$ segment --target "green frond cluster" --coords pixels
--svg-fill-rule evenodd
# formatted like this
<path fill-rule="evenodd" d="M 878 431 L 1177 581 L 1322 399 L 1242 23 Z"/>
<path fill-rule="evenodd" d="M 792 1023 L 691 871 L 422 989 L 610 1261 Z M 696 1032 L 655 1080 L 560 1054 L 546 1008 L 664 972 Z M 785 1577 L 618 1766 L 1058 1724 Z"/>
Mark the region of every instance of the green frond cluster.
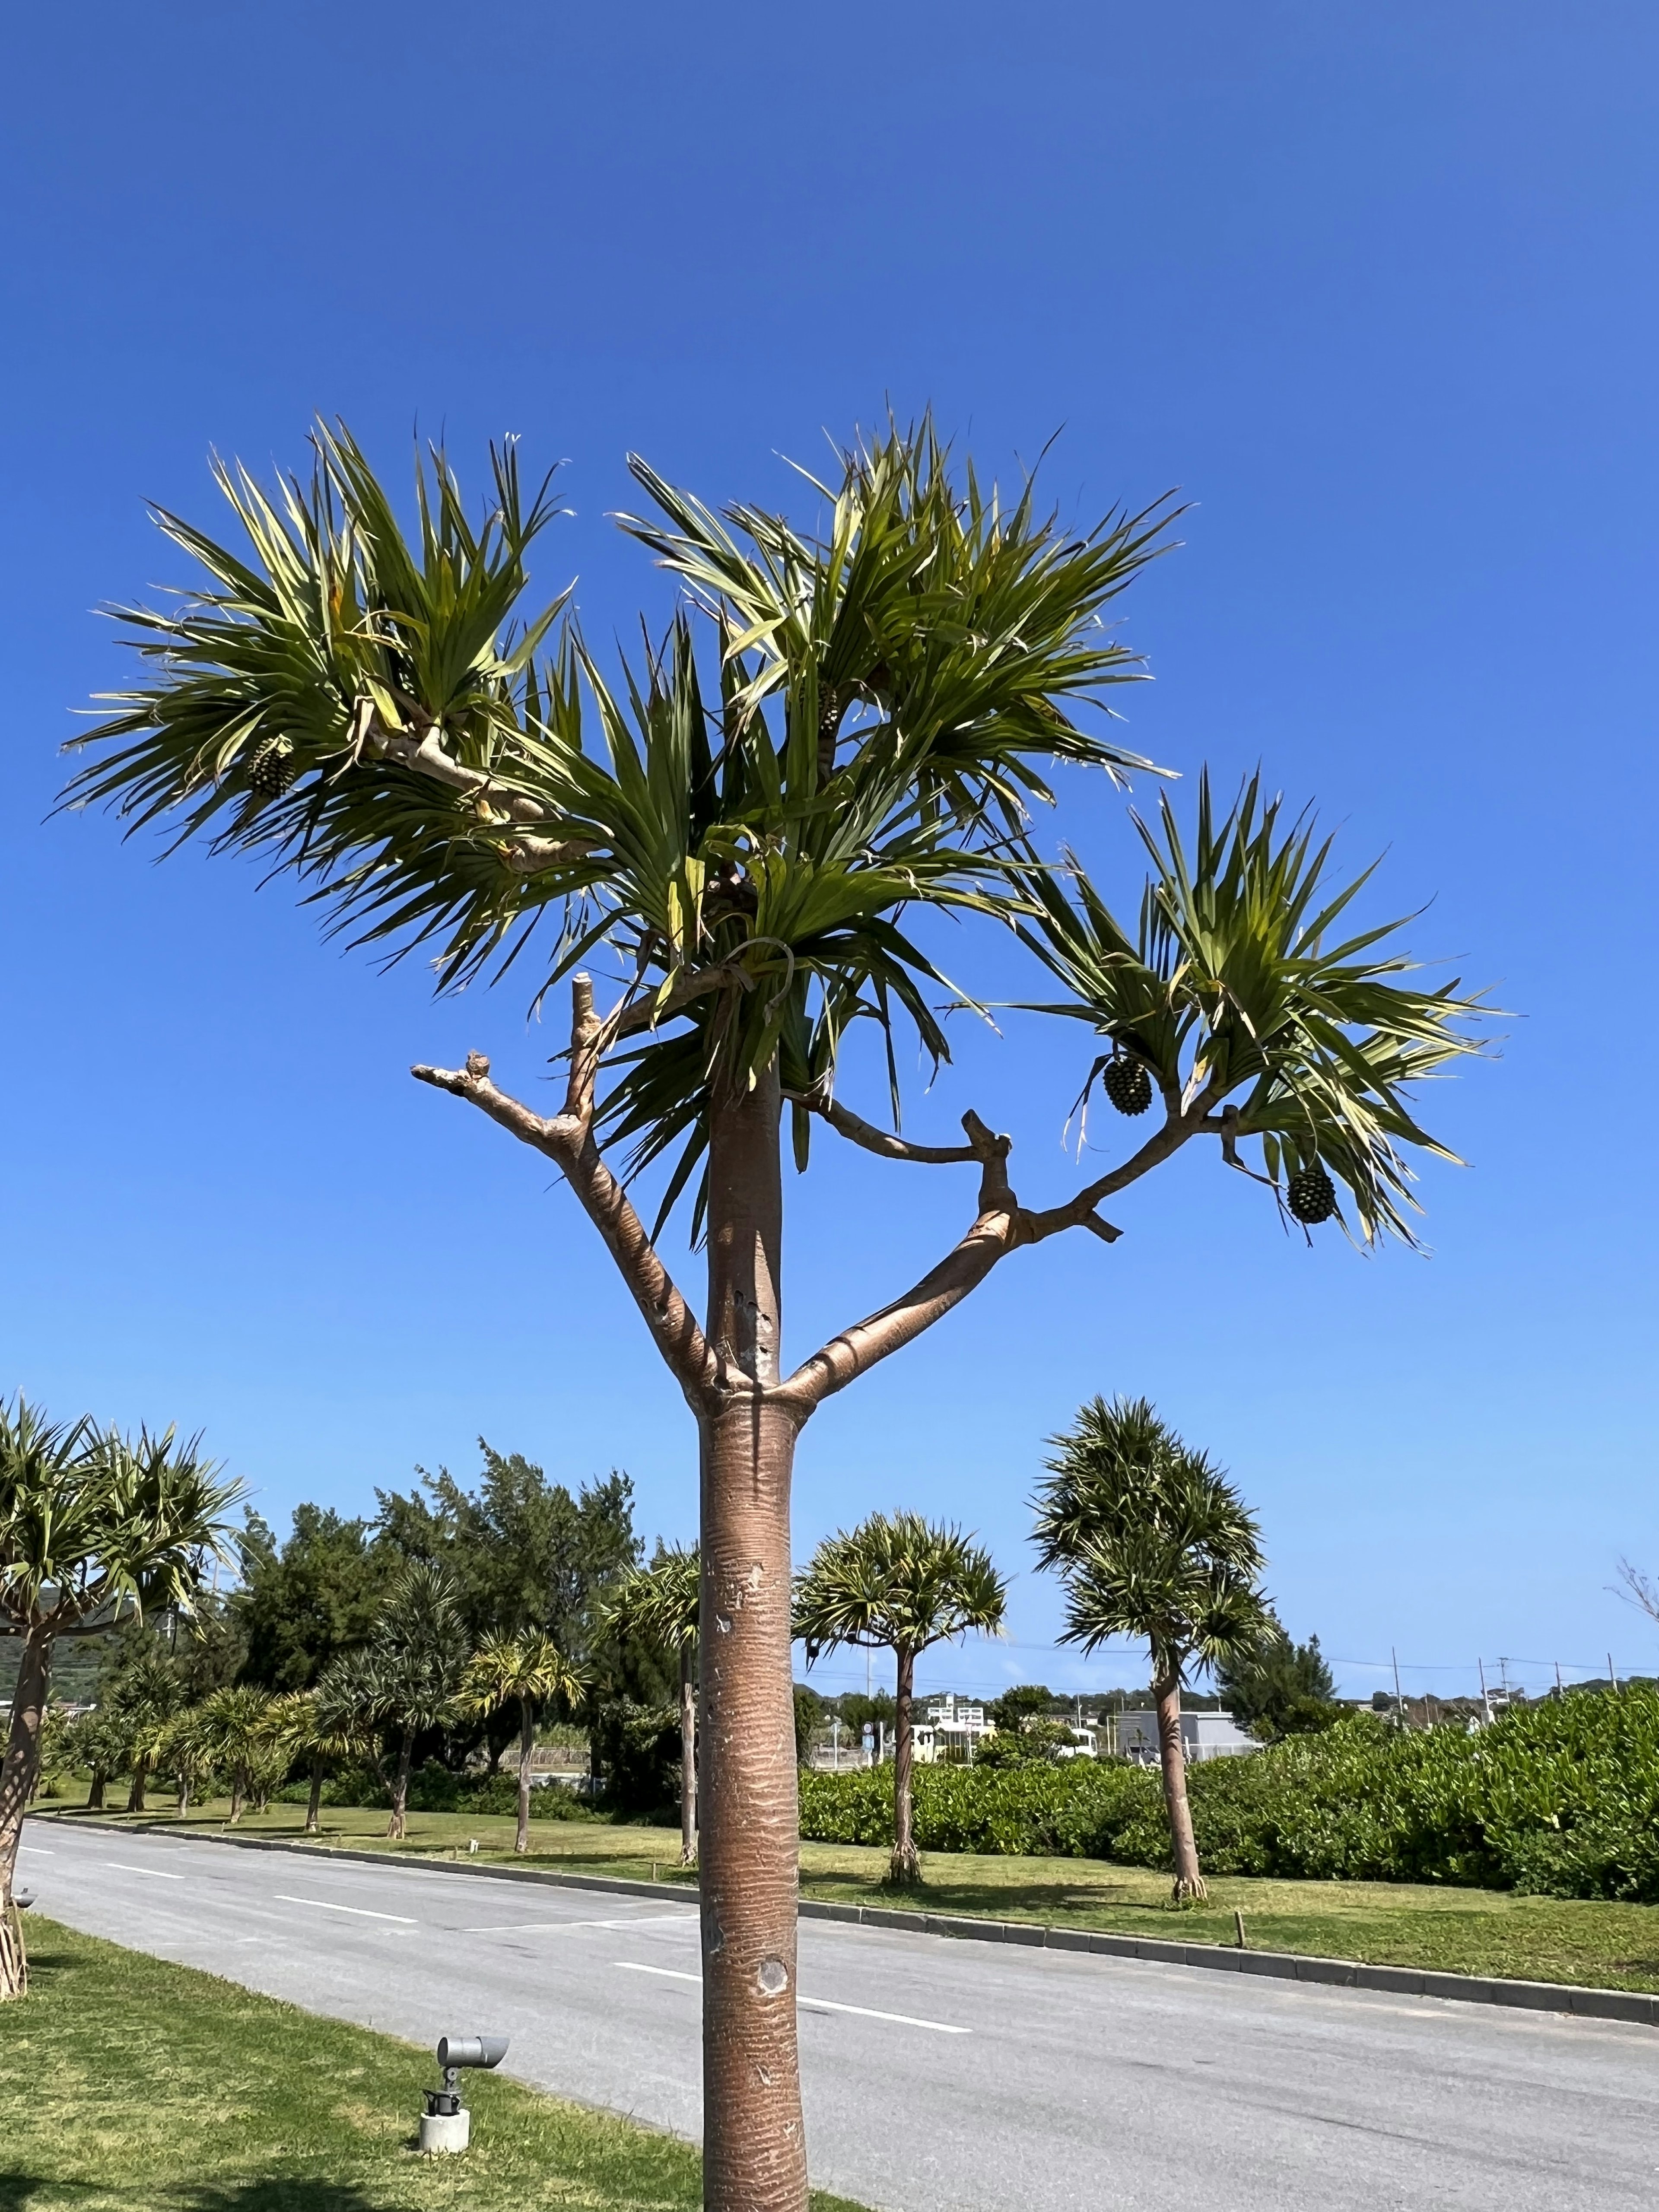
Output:
<path fill-rule="evenodd" d="M 620 1634 L 636 1638 L 666 1652 L 678 1654 L 695 1648 L 699 1634 L 701 1565 L 700 1547 L 664 1547 L 649 1565 L 635 1565 L 618 1577 L 606 1597 L 605 1610 L 607 1623 Z"/>
<path fill-rule="evenodd" d="M 1233 1137 L 1260 1139 L 1267 1176 L 1273 1182 L 1321 1160 L 1347 1187 L 1365 1241 L 1386 1231 L 1414 1242 L 1401 1207 L 1412 1205 L 1407 1148 L 1456 1158 L 1419 1126 L 1407 1100 L 1410 1086 L 1480 1047 L 1470 1027 L 1486 1010 L 1454 980 L 1430 991 L 1405 981 L 1417 966 L 1398 946 L 1398 921 L 1342 935 L 1335 927 L 1373 871 L 1335 888 L 1327 879 L 1332 841 L 1316 842 L 1308 818 L 1284 823 L 1279 799 L 1263 800 L 1258 777 L 1250 779 L 1233 807 L 1218 819 L 1206 775 L 1200 784 L 1196 840 L 1189 856 L 1167 799 L 1156 830 L 1135 817 L 1152 865 L 1133 936 L 1080 867 L 1071 867 L 1069 889 L 1053 873 L 1029 870 L 1022 879 L 1033 914 L 1015 924 L 1023 939 L 1072 994 L 1041 1010 L 1086 1021 L 1120 1053 L 1140 1060 L 1170 1103 L 1206 1096 L 1212 1109 L 1234 1109 Z"/>
<path fill-rule="evenodd" d="M 173 1430 L 131 1437 L 88 1420 L 56 1425 L 21 1397 L 0 1406 L 0 1621 L 17 1633 L 49 1622 L 55 1634 L 83 1632 L 154 1608 L 192 1613 L 207 1560 L 229 1558 L 228 1514 L 244 1495 L 240 1482 L 221 1480 L 221 1470 L 202 1455 L 199 1437 L 180 1443 Z"/>
<path fill-rule="evenodd" d="M 806 1645 L 809 1664 L 823 1651 L 848 1644 L 914 1654 L 969 1632 L 1000 1633 L 1006 1612 L 1006 1579 L 997 1572 L 988 1551 L 954 1526 L 928 1523 L 918 1515 L 875 1515 L 856 1528 L 824 1539 L 795 1583 L 793 1634 Z"/>
<path fill-rule="evenodd" d="M 1192 1665 L 1209 1666 L 1255 1648 L 1269 1627 L 1272 1613 L 1257 1585 L 1265 1564 L 1256 1522 L 1221 1472 L 1168 1428 L 1146 1399 L 1107 1401 L 1097 1396 L 1082 1407 L 1072 1429 L 1050 1440 L 1049 1474 L 1037 1491 L 1034 1534 L 1042 1567 L 1059 1571 L 1066 1592 L 1066 1613 L 1061 1639 L 1091 1650 L 1114 1636 L 1133 1636 L 1151 1646 L 1154 1678 L 1183 1680 Z"/>
<path fill-rule="evenodd" d="M 206 578 L 169 610 L 119 609 L 149 677 L 79 743 L 98 756 L 70 784 L 70 804 L 112 803 L 135 828 L 161 819 L 296 873 L 354 937 L 398 952 L 429 945 L 441 980 L 455 984 L 538 942 L 542 989 L 602 950 L 657 1005 L 698 970 L 717 970 L 719 986 L 646 1038 L 608 1101 L 610 1133 L 631 1143 L 635 1170 L 678 1144 L 670 1205 L 699 1161 L 711 1084 L 744 1085 L 780 1054 L 789 1089 L 830 1085 L 842 1036 L 856 1019 L 890 1030 L 903 1017 L 936 1064 L 949 1050 L 931 996 L 962 997 L 908 938 L 901 918 L 912 905 L 1009 911 L 1008 854 L 1054 759 L 1121 770 L 1144 763 L 1073 718 L 1101 690 L 1140 673 L 1133 654 L 1102 627 L 1102 612 L 1158 549 L 1167 512 L 1113 516 L 1088 537 L 1067 537 L 1036 509 L 1031 487 L 1006 508 L 969 471 L 960 485 L 927 422 L 848 454 L 822 540 L 746 507 L 721 519 L 635 463 L 665 521 L 625 521 L 708 612 L 713 682 L 704 681 L 689 616 L 613 686 L 586 649 L 562 597 L 526 611 L 529 550 L 556 511 L 547 485 L 526 498 L 511 444 L 495 453 L 493 503 L 475 526 L 443 453 L 416 467 L 417 531 L 408 538 L 362 453 L 344 429 L 317 428 L 312 477 L 269 494 L 240 468 L 216 472 L 249 550 L 239 555 L 170 514 L 155 520 Z M 796 1157 L 805 1165 L 810 1121 L 796 1113 Z"/>
<path fill-rule="evenodd" d="M 464 1711 L 485 1715 L 513 1703 L 536 1707 L 559 1698 L 574 1705 L 584 1693 L 585 1680 L 545 1632 L 532 1629 L 517 1636 L 487 1636 L 469 1660 L 458 1700 Z"/>

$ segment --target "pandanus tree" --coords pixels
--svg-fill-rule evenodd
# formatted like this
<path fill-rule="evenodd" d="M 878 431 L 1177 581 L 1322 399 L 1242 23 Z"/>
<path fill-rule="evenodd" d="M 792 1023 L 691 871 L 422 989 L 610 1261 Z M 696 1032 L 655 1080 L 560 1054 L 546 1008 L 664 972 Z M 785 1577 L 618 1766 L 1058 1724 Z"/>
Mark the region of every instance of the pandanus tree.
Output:
<path fill-rule="evenodd" d="M 1175 1899 L 1181 1903 L 1205 1897 L 1187 1791 L 1185 1751 L 1181 1731 L 1181 1691 L 1195 1673 L 1244 1658 L 1272 1632 L 1273 1615 L 1258 1585 L 1264 1563 L 1256 1522 L 1222 1472 L 1169 1429 L 1146 1399 L 1106 1401 L 1097 1396 L 1082 1407 L 1073 1426 L 1054 1440 L 1048 1475 L 1038 1488 L 1035 1534 L 1042 1566 L 1058 1571 L 1066 1594 L 1062 1639 L 1091 1650 L 1113 1637 L 1133 1637 L 1147 1644 L 1158 1717 L 1162 1775 L 1172 1842 Z"/>
<path fill-rule="evenodd" d="M 811 1665 L 821 1652 L 846 1644 L 891 1650 L 896 1662 L 894 1751 L 894 1838 L 888 1879 L 896 1885 L 912 1885 L 921 1879 L 920 1856 L 914 1838 L 913 1792 L 915 1665 L 919 1656 L 935 1644 L 973 1632 L 997 1633 L 1005 1620 L 1006 1584 L 986 1550 L 953 1527 L 929 1523 L 917 1515 L 877 1515 L 849 1532 L 840 1532 L 822 1541 L 796 1585 L 794 1627 Z"/>
<path fill-rule="evenodd" d="M 681 1864 L 689 1867 L 696 1863 L 698 1848 L 697 1720 L 696 1684 L 702 1576 L 698 1552 L 695 1547 L 665 1547 L 649 1565 L 639 1565 L 626 1571 L 615 1584 L 605 1606 L 608 1617 L 620 1633 L 636 1637 L 675 1657 L 678 1670 L 681 1747 Z"/>
<path fill-rule="evenodd" d="M 256 1796 L 268 1765 L 280 1747 L 280 1719 L 277 1699 L 259 1686 L 242 1683 L 223 1686 L 207 1696 L 198 1710 L 202 1741 L 214 1768 L 228 1778 L 230 1797 L 228 1820 L 231 1826 L 240 1822 L 249 1799 Z"/>
<path fill-rule="evenodd" d="M 471 1652 L 454 1578 L 442 1564 L 415 1559 L 401 1569 L 380 1609 L 367 1644 L 332 1662 L 318 1683 L 319 1699 L 332 1710 L 353 1713 L 369 1736 L 372 1762 L 388 1789 L 391 1805 L 386 1836 L 398 1841 L 406 1836 L 408 1791 L 416 1747 L 421 1734 L 447 1726 L 459 1716 L 460 1693 Z M 393 1747 L 388 1760 L 381 1747 L 386 1737 Z"/>
<path fill-rule="evenodd" d="M 544 1632 L 529 1631 L 514 1637 L 488 1636 L 473 1654 L 460 1686 L 459 1702 L 464 1710 L 486 1715 L 507 1706 L 517 1706 L 520 1732 L 515 1853 L 525 1856 L 528 1852 L 532 1767 L 538 1711 L 556 1700 L 574 1701 L 583 1694 L 584 1680 Z"/>
<path fill-rule="evenodd" d="M 59 1640 L 91 1634 L 153 1610 L 172 1607 L 188 1617 L 201 1595 L 207 1562 L 226 1555 L 228 1511 L 241 1495 L 240 1484 L 222 1481 L 195 1440 L 180 1443 L 173 1430 L 131 1437 L 90 1422 L 55 1425 L 20 1397 L 0 1407 L 0 1633 L 20 1639 L 21 1647 L 0 1787 L 0 2000 L 22 1993 L 27 1975 L 21 1930 L 11 1898 L 23 1819 L 35 1787 L 54 1650 Z"/>
<path fill-rule="evenodd" d="M 426 942 L 452 985 L 515 958 L 572 994 L 562 1103 L 546 1115 L 495 1083 L 487 1055 L 413 1071 L 553 1164 L 609 1251 L 697 1426 L 700 1450 L 705 2190 L 721 2212 L 800 2212 L 807 2185 L 795 2032 L 796 1816 L 790 1654 L 789 1482 L 799 1432 L 823 1402 L 941 1320 L 1011 1255 L 1073 1228 L 1115 1241 L 1099 1205 L 1196 1138 L 1267 1147 L 1267 1172 L 1328 1158 L 1366 1232 L 1396 1224 L 1402 1146 L 1425 1141 L 1404 1115 L 1401 1085 L 1462 1048 L 1466 1001 L 1411 989 L 1376 937 L 1328 953 L 1320 932 L 1341 902 L 1310 896 L 1310 853 L 1293 831 L 1264 874 L 1242 821 L 1185 872 L 1161 846 L 1137 945 L 1085 882 L 1043 872 L 1029 825 L 1056 761 L 1118 775 L 1139 762 L 1087 715 L 1141 667 L 1102 617 L 1164 542 L 1168 509 L 1113 515 L 1085 535 L 1062 532 L 1029 487 L 1011 501 L 956 468 L 927 426 L 886 433 L 848 454 L 816 535 L 750 506 L 718 514 L 632 462 L 654 514 L 621 524 L 685 588 L 686 607 L 641 666 L 609 681 L 562 603 L 530 601 L 528 560 L 554 503 L 523 495 L 512 447 L 497 453 L 489 512 L 475 524 L 443 457 L 421 475 L 413 538 L 349 435 L 319 430 L 312 477 L 269 495 L 243 471 L 219 473 L 247 547 L 235 551 L 170 514 L 157 520 L 205 576 L 175 605 L 126 611 L 147 676 L 83 741 L 98 750 L 68 794 L 289 869 L 343 926 L 388 948 Z M 896 1030 L 908 1023 L 935 1063 L 949 1056 L 937 998 L 947 987 L 914 927 L 940 913 L 1021 925 L 1076 1014 L 1147 1071 L 1164 1109 L 1156 1132 L 1119 1164 L 1046 1209 L 1023 1205 L 1010 1179 L 1010 1143 L 969 1111 L 961 1145 L 916 1145 L 897 1133 Z M 782 1352 L 781 1150 L 786 1122 L 798 1168 L 822 1130 L 888 1162 L 969 1169 L 980 1188 L 965 1234 L 922 1279 L 789 1368 Z M 896 1127 L 881 1128 L 837 1096 L 842 1041 L 860 1024 L 886 1045 Z M 699 1321 L 658 1249 L 664 1224 L 683 1195 L 706 1255 L 707 1299 Z M 635 1212 L 629 1180 L 655 1162 L 665 1170 L 654 1226 Z M 623 979 L 603 1006 L 582 963 L 604 959 Z"/>
<path fill-rule="evenodd" d="M 307 1767 L 309 1786 L 304 1827 L 307 1835 L 319 1832 L 322 1789 L 331 1770 L 354 1759 L 370 1762 L 372 1728 L 362 1717 L 355 1696 L 341 1693 L 347 1686 L 326 1671 L 311 1689 L 283 1693 L 274 1699 L 270 1716 L 270 1729 L 273 1741 L 290 1761 L 301 1763 Z"/>

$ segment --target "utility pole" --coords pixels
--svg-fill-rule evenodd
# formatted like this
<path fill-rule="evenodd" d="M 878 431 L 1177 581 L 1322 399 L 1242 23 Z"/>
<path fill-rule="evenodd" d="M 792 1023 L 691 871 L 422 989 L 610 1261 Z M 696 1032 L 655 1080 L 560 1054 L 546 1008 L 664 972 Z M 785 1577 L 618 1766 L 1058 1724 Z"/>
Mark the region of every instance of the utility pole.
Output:
<path fill-rule="evenodd" d="M 1391 1655 L 1396 1703 L 1395 1706 L 1396 1725 L 1402 1727 L 1406 1724 L 1396 1650 L 1391 1646 Z"/>
<path fill-rule="evenodd" d="M 1493 1717 L 1485 1678 L 1483 1662 L 1478 1658 L 1477 1663 L 1480 1683 L 1481 1698 L 1486 1723 L 1490 1724 Z"/>
<path fill-rule="evenodd" d="M 1559 1660 L 1554 1662 L 1554 1668 L 1557 1694 L 1559 1698 L 1565 1695 Z"/>
<path fill-rule="evenodd" d="M 1620 1686 L 1611 1652 L 1607 1653 L 1610 1686 L 1613 1693 L 1618 1693 Z"/>

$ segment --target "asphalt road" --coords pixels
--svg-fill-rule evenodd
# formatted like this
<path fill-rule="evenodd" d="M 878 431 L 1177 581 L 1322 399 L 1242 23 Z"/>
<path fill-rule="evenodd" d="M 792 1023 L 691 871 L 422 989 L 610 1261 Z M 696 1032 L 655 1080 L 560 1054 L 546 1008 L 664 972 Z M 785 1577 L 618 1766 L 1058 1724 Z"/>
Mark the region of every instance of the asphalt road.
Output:
<path fill-rule="evenodd" d="M 1659 2033 L 1613 2023 L 1236 1978 L 1193 1970 L 805 1922 L 800 1929 L 801 2038 L 813 2180 L 890 2212 L 1650 2212 L 1659 2200 Z M 43 1912 L 82 1929 L 430 2047 L 440 2033 L 507 2032 L 514 2040 L 506 2070 L 547 2090 L 621 2111 L 694 2138 L 700 2130 L 697 1929 L 693 1909 L 476 1876 L 362 1865 L 31 1822 L 22 1869 Z M 411 2113 L 426 2076 L 411 2071 Z"/>

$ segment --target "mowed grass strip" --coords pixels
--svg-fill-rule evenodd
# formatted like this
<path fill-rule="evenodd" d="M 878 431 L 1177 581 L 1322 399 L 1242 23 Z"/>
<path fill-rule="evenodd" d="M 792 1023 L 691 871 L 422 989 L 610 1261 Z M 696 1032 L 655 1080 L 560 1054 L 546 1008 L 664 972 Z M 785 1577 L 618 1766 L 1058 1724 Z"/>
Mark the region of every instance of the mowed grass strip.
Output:
<path fill-rule="evenodd" d="M 701 2160 L 692 2147 L 623 2120 L 546 2098 L 498 2075 L 466 2077 L 475 2145 L 464 2157 L 423 2158 L 415 2147 L 421 2089 L 438 2078 L 432 2055 L 381 2034 L 322 2019 L 197 1971 L 156 1960 L 29 1915 L 31 1995 L 0 2014 L 0 2212 L 419 2212 L 453 2207 L 483 2212 L 693 2212 L 701 2203 Z M 818 2195 L 815 2212 L 858 2212 L 842 2200 Z"/>
<path fill-rule="evenodd" d="M 1109 1930 L 1176 1941 L 1233 1944 L 1236 1911 L 1243 1911 L 1250 1948 L 1482 1975 L 1659 1992 L 1659 1906 L 1552 1899 L 1440 1886 L 1215 1877 L 1206 1905 L 1171 1910 L 1167 1873 L 1094 1860 L 925 1853 L 923 1889 L 913 1896 L 884 1888 L 885 1850 L 811 1843 L 801 1846 L 801 1894 L 828 1900 Z M 467 1856 L 477 1841 L 477 1859 L 571 1872 L 678 1880 L 677 1831 L 594 1822 L 534 1822 L 528 1860 L 514 1859 L 512 1818 L 413 1813 L 406 1843 L 386 1844 L 384 1812 L 329 1808 L 319 1843 L 415 1856 Z M 244 1819 L 237 1832 L 302 1841 L 303 1809 L 283 1804 Z M 199 1818 L 201 1828 L 219 1828 L 228 1808 L 210 1806 Z M 69 1821 L 125 1826 L 125 1817 L 67 1814 Z"/>

